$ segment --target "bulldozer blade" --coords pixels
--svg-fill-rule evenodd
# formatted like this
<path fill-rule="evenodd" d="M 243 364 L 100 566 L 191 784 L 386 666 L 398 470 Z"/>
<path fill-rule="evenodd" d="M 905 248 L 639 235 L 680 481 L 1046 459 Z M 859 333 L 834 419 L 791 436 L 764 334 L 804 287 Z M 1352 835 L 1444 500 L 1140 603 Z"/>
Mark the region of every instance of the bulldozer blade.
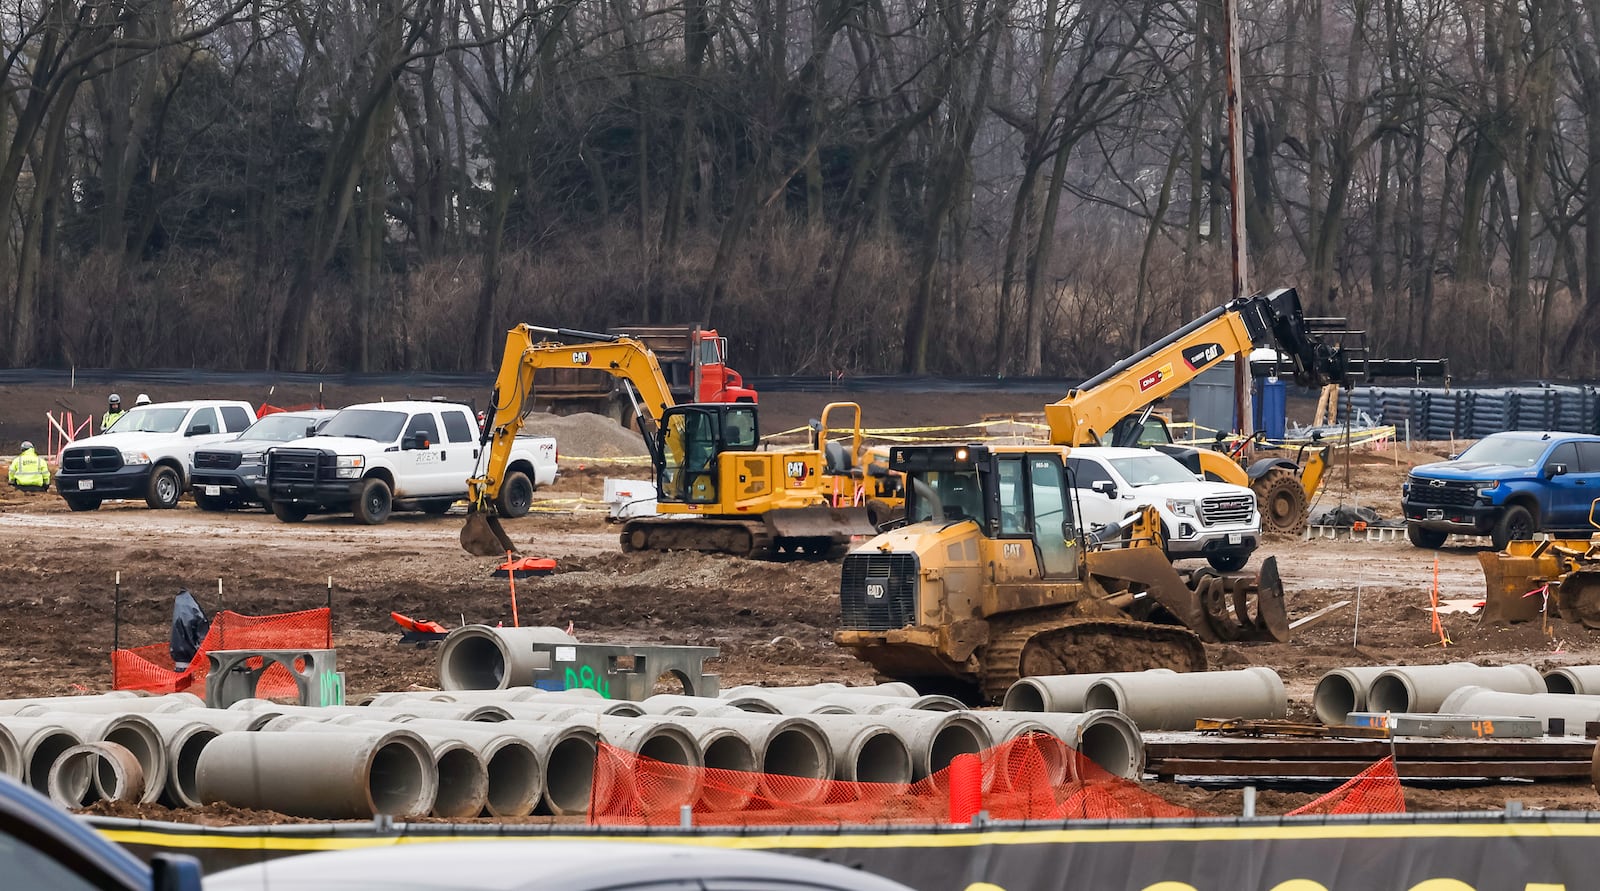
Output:
<path fill-rule="evenodd" d="M 1553 581 L 1560 571 L 1556 555 L 1550 552 L 1547 542 L 1527 542 L 1513 541 L 1504 552 L 1479 552 L 1478 558 L 1485 577 L 1486 589 L 1485 604 L 1481 615 L 1482 620 L 1494 624 L 1521 623 L 1537 619 L 1544 605 L 1544 597 L 1526 595 L 1538 591 L 1547 583 Z"/>
<path fill-rule="evenodd" d="M 1266 635 L 1265 639 L 1286 643 L 1290 638 L 1290 624 L 1287 613 L 1284 592 L 1277 566 L 1276 557 L 1272 555 L 1263 561 L 1256 583 L 1256 612 L 1254 623 L 1259 631 Z"/>
<path fill-rule="evenodd" d="M 1187 585 L 1161 550 L 1152 546 L 1089 551 L 1085 556 L 1089 572 L 1108 590 L 1114 591 L 1128 586 L 1142 587 L 1182 624 L 1210 644 L 1223 641 L 1215 632 L 1197 593 Z"/>
<path fill-rule="evenodd" d="M 1588 628 L 1600 628 L 1600 568 L 1573 570 L 1563 577 L 1553 590 L 1561 618 L 1571 623 L 1580 623 Z M 1538 603 L 1544 598 L 1529 597 L 1530 601 Z"/>
<path fill-rule="evenodd" d="M 499 517 L 490 513 L 470 510 L 460 534 L 460 541 L 464 550 L 471 555 L 484 557 L 505 555 L 517 550 L 502 527 Z"/>
<path fill-rule="evenodd" d="M 765 515 L 767 526 L 776 539 L 811 539 L 826 538 L 838 544 L 847 544 L 853 536 L 873 536 L 877 534 L 865 508 L 836 508 L 823 505 L 814 507 L 772 510 Z"/>

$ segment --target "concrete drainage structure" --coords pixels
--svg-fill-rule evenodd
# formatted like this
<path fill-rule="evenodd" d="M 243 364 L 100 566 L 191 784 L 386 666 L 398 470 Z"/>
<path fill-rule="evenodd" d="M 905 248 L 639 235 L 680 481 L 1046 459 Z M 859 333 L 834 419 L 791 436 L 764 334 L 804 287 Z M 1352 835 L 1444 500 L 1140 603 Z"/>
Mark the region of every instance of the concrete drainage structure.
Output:
<path fill-rule="evenodd" d="M 1375 679 L 1389 669 L 1384 666 L 1364 666 L 1334 669 L 1326 673 L 1319 679 L 1313 694 L 1313 707 L 1320 721 L 1326 725 L 1344 725 L 1350 713 L 1364 711 L 1367 706 L 1370 687 Z"/>
<path fill-rule="evenodd" d="M 1446 699 L 1459 688 L 1473 686 L 1508 693 L 1535 694 L 1548 692 L 1544 679 L 1532 666 L 1518 664 L 1502 666 L 1479 666 L 1473 663 L 1452 663 L 1444 665 L 1404 666 L 1389 668 L 1373 679 L 1368 695 L 1366 710 L 1372 712 L 1415 713 L 1439 712 Z"/>
<path fill-rule="evenodd" d="M 1270 668 L 1254 667 L 1233 671 L 1188 673 L 1136 673 L 1115 677 L 1104 677 L 1091 684 L 1085 694 L 1085 704 L 1088 710 L 1108 708 L 1121 712 L 1131 718 L 1141 730 L 1192 730 L 1197 718 L 1277 719 L 1287 714 L 1287 695 L 1281 678 Z"/>
<path fill-rule="evenodd" d="M 325 733 L 287 732 L 223 733 L 206 746 L 199 759 L 196 787 L 201 800 L 320 819 L 365 819 L 381 813 L 398 817 L 424 816 L 432 810 L 439 782 L 431 752 L 419 735 L 406 731 L 336 730 Z"/>

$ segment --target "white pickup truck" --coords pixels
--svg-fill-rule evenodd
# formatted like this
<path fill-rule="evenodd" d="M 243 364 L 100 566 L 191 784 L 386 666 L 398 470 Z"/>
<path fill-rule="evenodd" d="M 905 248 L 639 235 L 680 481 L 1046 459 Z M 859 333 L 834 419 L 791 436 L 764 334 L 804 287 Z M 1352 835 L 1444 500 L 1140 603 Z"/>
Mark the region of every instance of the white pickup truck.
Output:
<path fill-rule="evenodd" d="M 283 522 L 298 522 L 314 511 L 352 513 L 358 521 L 370 525 L 383 524 L 393 509 L 410 509 L 441 515 L 467 494 L 467 479 L 480 471 L 486 455 L 473 414 L 465 405 L 442 402 L 404 401 L 354 405 L 339 411 L 316 435 L 275 446 L 267 452 L 264 490 L 274 514 Z M 511 456 L 497 506 L 501 517 L 521 517 L 529 512 L 535 487 L 553 484 L 558 472 L 556 440 L 548 437 L 519 437 Z"/>
<path fill-rule="evenodd" d="M 1200 480 L 1175 458 L 1152 449 L 1134 448 L 1091 447 L 1074 449 L 1069 453 L 1068 466 L 1084 526 L 1090 529 L 1122 519 L 1128 513 L 1152 504 L 1161 516 L 1167 554 L 1174 559 L 1203 556 L 1218 571 L 1231 572 L 1244 567 L 1260 538 L 1260 515 L 1251 489 L 1226 483 Z"/>
<path fill-rule="evenodd" d="M 199 400 L 140 405 L 126 412 L 109 428 L 100 434 L 75 441 L 63 450 L 60 468 L 55 478 L 58 491 L 72 511 L 97 510 L 104 499 L 143 498 L 150 508 L 173 509 L 189 483 L 188 472 L 197 447 L 233 438 L 255 421 L 255 410 L 245 401 Z"/>

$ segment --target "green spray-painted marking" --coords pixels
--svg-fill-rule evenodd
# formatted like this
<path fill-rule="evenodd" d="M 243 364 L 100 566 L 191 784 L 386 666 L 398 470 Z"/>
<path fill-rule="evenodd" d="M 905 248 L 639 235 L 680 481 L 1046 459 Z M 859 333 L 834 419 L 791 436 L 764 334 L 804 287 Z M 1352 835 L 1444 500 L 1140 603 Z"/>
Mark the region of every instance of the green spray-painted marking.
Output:
<path fill-rule="evenodd" d="M 343 674 L 339 672 L 330 671 L 321 673 L 319 678 L 320 700 L 320 706 L 324 707 L 333 706 L 342 706 L 345 702 Z"/>
<path fill-rule="evenodd" d="M 586 665 L 577 671 L 569 667 L 565 672 L 565 679 L 566 689 L 575 689 L 579 688 L 595 690 L 604 698 L 609 699 L 609 682 L 597 674 L 592 667 Z"/>

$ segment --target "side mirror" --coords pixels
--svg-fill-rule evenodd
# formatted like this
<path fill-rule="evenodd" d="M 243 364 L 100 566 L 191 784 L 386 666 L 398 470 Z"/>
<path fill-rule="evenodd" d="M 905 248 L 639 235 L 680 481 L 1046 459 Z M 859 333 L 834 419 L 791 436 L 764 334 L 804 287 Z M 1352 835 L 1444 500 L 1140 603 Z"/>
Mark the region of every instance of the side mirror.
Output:
<path fill-rule="evenodd" d="M 1553 478 L 1568 473 L 1568 466 L 1564 463 L 1554 463 L 1545 466 L 1545 478 Z"/>
<path fill-rule="evenodd" d="M 208 435 L 212 433 L 212 426 L 205 424 L 196 424 L 187 429 L 185 436 Z"/>
<path fill-rule="evenodd" d="M 319 427 L 314 424 L 307 426 L 305 430 L 305 436 L 309 438 L 315 436 Z"/>
<path fill-rule="evenodd" d="M 153 856 L 151 862 L 153 891 L 202 891 L 202 867 L 197 859 L 189 855 L 165 853 L 158 853 Z"/>
<path fill-rule="evenodd" d="M 1460 456 L 1460 453 L 1452 453 L 1447 456 L 1447 460 L 1451 461 L 1458 460 Z"/>
<path fill-rule="evenodd" d="M 1115 482 L 1108 480 L 1100 480 L 1091 483 L 1091 491 L 1104 495 L 1108 498 L 1115 498 L 1117 493 L 1117 487 Z"/>
<path fill-rule="evenodd" d="M 427 450 L 430 446 L 430 441 L 428 435 L 422 432 L 414 433 L 404 444 L 402 447 L 417 450 Z"/>

